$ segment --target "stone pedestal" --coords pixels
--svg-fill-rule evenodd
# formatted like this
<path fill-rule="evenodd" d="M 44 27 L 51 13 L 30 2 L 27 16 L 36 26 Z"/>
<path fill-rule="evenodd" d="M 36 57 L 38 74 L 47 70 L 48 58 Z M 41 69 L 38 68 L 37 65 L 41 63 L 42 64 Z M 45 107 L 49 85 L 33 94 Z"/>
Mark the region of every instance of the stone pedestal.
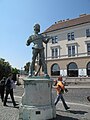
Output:
<path fill-rule="evenodd" d="M 46 120 L 51 119 L 56 117 L 56 110 L 54 105 L 52 101 L 52 80 L 51 82 L 50 78 L 38 77 L 32 77 L 28 78 L 25 78 L 24 81 L 24 94 L 23 94 L 21 103 L 19 113 L 19 120 Z"/>

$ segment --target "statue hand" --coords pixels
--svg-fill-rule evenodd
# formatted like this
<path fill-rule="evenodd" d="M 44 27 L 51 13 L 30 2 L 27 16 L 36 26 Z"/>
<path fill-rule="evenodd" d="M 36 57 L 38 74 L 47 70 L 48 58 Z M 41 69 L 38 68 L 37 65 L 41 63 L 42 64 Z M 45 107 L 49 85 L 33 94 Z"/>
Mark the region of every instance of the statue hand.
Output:
<path fill-rule="evenodd" d="M 29 40 L 28 39 L 26 45 L 29 46 L 30 44 Z"/>
<path fill-rule="evenodd" d="M 51 38 L 52 40 L 52 36 L 48 36 L 47 39 L 47 44 Z"/>
<path fill-rule="evenodd" d="M 30 36 L 27 41 L 26 45 L 29 46 L 32 41 L 32 36 Z"/>

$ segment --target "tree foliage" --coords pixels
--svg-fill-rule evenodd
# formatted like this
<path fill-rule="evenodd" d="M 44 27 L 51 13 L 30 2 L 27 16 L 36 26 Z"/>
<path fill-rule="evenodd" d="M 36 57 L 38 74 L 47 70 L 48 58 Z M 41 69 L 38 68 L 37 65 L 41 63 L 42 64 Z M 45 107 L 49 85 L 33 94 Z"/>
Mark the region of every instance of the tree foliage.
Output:
<path fill-rule="evenodd" d="M 11 66 L 8 61 L 7 63 L 5 60 L 6 59 L 0 58 L 0 78 L 1 80 L 4 75 L 6 78 L 11 71 Z"/>
<path fill-rule="evenodd" d="M 19 70 L 16 68 L 12 68 L 12 70 L 13 78 L 11 78 L 15 81 L 17 81 L 17 74 L 20 74 L 20 70 Z"/>
<path fill-rule="evenodd" d="M 20 70 L 16 68 L 12 68 L 12 73 L 15 74 L 19 74 L 20 72 Z"/>
<path fill-rule="evenodd" d="M 6 62 L 5 59 L 1 58 L 0 59 L 0 80 L 4 77 L 6 77 L 7 78 L 10 73 L 13 73 L 14 78 L 16 79 L 16 74 L 19 74 L 21 72 L 16 68 L 12 68 L 10 64 L 8 63 L 10 62 Z"/>
<path fill-rule="evenodd" d="M 27 62 L 25 66 L 24 67 L 25 71 L 28 73 L 29 72 L 30 62 Z"/>

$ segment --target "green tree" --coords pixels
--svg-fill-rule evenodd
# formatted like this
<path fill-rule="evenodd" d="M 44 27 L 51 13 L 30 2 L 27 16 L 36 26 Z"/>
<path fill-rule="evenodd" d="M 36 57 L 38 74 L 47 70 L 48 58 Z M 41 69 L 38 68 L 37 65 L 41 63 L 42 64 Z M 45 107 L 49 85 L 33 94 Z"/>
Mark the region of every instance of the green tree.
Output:
<path fill-rule="evenodd" d="M 30 62 L 27 62 L 25 66 L 24 67 L 25 71 L 28 73 L 29 72 Z"/>
<path fill-rule="evenodd" d="M 12 68 L 12 73 L 15 74 L 19 74 L 20 72 L 20 70 L 16 68 Z"/>
<path fill-rule="evenodd" d="M 0 58 L 0 78 L 1 80 L 3 76 L 8 77 L 8 75 L 11 71 L 11 66 L 8 61 L 7 63 L 5 60 L 6 59 Z"/>
<path fill-rule="evenodd" d="M 17 74 L 20 74 L 20 70 L 16 68 L 12 68 L 13 80 L 16 81 L 17 81 Z"/>

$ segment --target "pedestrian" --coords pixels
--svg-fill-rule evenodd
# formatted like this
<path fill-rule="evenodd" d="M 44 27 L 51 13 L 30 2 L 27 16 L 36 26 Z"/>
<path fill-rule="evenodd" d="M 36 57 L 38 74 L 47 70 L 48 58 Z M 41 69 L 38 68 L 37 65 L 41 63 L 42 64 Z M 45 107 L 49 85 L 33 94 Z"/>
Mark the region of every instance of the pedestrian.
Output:
<path fill-rule="evenodd" d="M 14 99 L 13 90 L 15 88 L 15 84 L 13 80 L 12 81 L 13 74 L 9 74 L 9 75 L 6 81 L 5 85 L 6 89 L 6 93 L 4 102 L 4 106 L 8 106 L 6 104 L 9 93 L 12 100 L 13 104 L 13 105 L 15 108 L 18 104 L 17 105 Z"/>
<path fill-rule="evenodd" d="M 53 85 L 54 90 L 55 88 L 57 92 L 57 96 L 54 102 L 55 105 L 55 107 L 61 98 L 62 104 L 63 102 L 64 108 L 67 110 L 71 108 L 69 107 L 68 107 L 63 96 L 63 95 L 65 88 L 65 87 L 62 81 L 62 76 L 59 76 L 58 79 L 57 83 L 54 87 Z M 67 93 L 67 88 L 66 91 Z"/>
<path fill-rule="evenodd" d="M 4 96 L 5 86 L 5 82 L 6 78 L 4 76 L 0 82 L 0 92 L 2 103 L 4 100 Z"/>

